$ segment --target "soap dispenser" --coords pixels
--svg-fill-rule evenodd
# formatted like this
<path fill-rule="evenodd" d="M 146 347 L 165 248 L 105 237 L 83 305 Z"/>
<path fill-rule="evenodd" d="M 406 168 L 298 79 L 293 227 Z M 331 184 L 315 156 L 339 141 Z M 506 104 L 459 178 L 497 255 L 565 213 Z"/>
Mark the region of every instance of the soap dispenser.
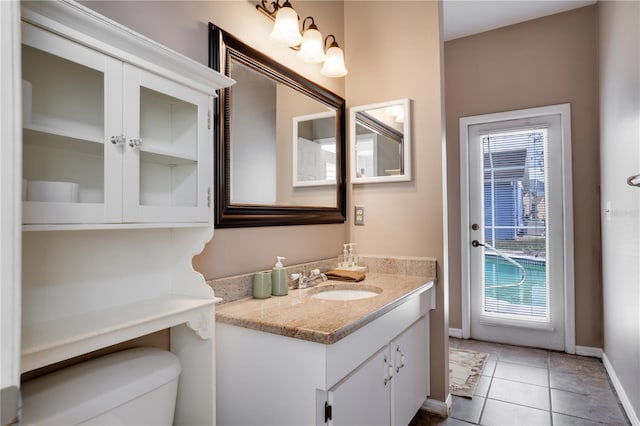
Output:
<path fill-rule="evenodd" d="M 348 252 L 347 248 L 348 244 L 343 244 L 343 250 L 342 255 L 341 262 L 339 262 L 339 268 L 347 268 L 348 266 Z"/>
<path fill-rule="evenodd" d="M 286 274 L 281 261 L 285 259 L 285 257 L 277 256 L 277 262 L 272 270 L 272 295 L 277 296 L 283 296 L 288 294 L 288 282 Z"/>

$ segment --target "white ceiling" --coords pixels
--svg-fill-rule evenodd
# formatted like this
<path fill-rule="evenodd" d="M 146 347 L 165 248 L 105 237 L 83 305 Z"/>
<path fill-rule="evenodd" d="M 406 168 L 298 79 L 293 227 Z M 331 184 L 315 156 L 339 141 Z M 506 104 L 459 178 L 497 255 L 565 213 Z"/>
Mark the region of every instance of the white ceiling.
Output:
<path fill-rule="evenodd" d="M 451 40 L 537 18 L 562 12 L 573 9 L 595 4 L 597 0 L 444 0 L 443 16 L 444 20 L 443 27 L 445 41 Z"/>

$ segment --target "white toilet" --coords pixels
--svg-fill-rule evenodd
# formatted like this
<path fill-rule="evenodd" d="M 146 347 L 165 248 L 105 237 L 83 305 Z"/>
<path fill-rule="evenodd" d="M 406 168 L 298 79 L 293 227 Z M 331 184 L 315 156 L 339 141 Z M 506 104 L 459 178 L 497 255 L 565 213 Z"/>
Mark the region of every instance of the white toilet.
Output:
<path fill-rule="evenodd" d="M 158 349 L 145 347 L 121 351 L 75 365 L 26 382 L 22 386 L 22 425 L 54 425 L 58 426 L 81 425 L 103 426 L 128 425 L 172 425 L 177 391 L 178 378 L 181 370 L 178 358 L 172 353 Z"/>

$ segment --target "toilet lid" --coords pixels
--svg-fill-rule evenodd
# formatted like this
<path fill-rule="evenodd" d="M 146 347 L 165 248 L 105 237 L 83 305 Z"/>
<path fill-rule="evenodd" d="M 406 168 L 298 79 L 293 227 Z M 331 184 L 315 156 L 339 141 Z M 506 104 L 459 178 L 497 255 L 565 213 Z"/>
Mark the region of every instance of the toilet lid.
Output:
<path fill-rule="evenodd" d="M 22 400 L 22 424 L 53 424 L 68 425 L 80 423 L 105 412 L 162 386 L 178 377 L 181 371 L 179 360 L 174 354 L 155 348 L 136 348 L 118 352 L 84 362 L 26 382 L 21 386 Z"/>

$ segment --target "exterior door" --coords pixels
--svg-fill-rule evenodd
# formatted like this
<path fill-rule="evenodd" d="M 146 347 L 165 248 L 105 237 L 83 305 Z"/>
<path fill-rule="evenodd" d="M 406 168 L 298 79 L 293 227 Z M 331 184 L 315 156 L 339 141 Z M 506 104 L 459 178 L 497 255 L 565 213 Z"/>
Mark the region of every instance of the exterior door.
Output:
<path fill-rule="evenodd" d="M 564 350 L 566 346 L 565 325 L 565 294 L 568 288 L 566 281 L 566 250 L 572 243 L 572 237 L 566 240 L 565 207 L 565 175 L 563 171 L 563 130 L 561 113 L 550 113 L 542 115 L 485 122 L 480 121 L 466 127 L 468 176 L 467 185 L 468 223 L 462 223 L 467 230 L 467 241 L 462 241 L 467 253 L 470 300 L 470 336 L 475 339 Z"/>

